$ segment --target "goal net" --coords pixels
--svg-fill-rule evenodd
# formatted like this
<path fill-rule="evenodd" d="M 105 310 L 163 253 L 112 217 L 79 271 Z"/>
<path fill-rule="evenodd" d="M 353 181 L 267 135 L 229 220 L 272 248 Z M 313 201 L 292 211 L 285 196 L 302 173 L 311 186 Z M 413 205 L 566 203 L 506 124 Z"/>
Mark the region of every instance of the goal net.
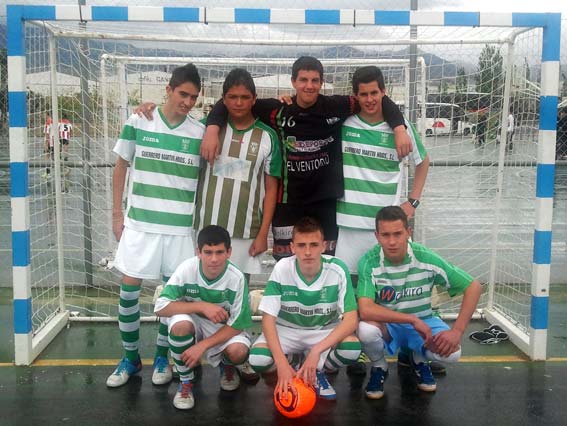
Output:
<path fill-rule="evenodd" d="M 172 68 L 191 61 L 197 65 L 203 82 L 202 93 L 192 114 L 199 119 L 221 95 L 223 78 L 235 66 L 247 68 L 255 79 L 259 98 L 291 93 L 290 75 L 292 61 L 305 54 L 320 58 L 325 69 L 323 94 L 351 94 L 351 75 L 357 67 L 374 63 L 384 71 L 388 93 L 417 125 L 432 162 L 421 204 L 416 214 L 413 237 L 481 281 L 485 289 L 477 313 L 504 324 L 522 350 L 529 352 L 532 267 L 537 204 L 535 198 L 540 96 L 542 31 L 538 28 L 519 31 L 512 28 L 419 27 L 419 38 L 413 39 L 407 26 L 363 26 L 287 24 L 166 23 L 153 21 L 149 26 L 134 22 L 46 20 L 25 22 L 25 83 L 28 90 L 26 151 L 29 159 L 29 206 L 31 319 L 33 336 L 39 336 L 54 319 L 84 321 L 116 321 L 120 276 L 112 267 L 112 254 L 116 246 L 111 227 L 111 175 L 115 158 L 111 150 L 131 109 L 145 100 L 161 103 Z M 56 129 L 65 116 L 73 125 L 69 146 L 54 144 L 54 156 L 44 154 L 47 138 L 59 139 Z M 440 315 L 456 316 L 461 301 L 440 290 L 435 299 Z M 154 320 L 152 298 L 157 282 L 143 282 L 140 313 L 147 320 Z M 508 109 L 514 114 L 514 130 L 511 140 L 507 128 Z M 266 266 L 266 274 L 252 278 L 253 285 L 262 287 L 270 269 Z M 411 185 L 413 170 L 408 166 L 406 186 Z M 46 127 L 47 114 L 55 123 Z M 36 353 L 25 358 L 30 363 Z"/>

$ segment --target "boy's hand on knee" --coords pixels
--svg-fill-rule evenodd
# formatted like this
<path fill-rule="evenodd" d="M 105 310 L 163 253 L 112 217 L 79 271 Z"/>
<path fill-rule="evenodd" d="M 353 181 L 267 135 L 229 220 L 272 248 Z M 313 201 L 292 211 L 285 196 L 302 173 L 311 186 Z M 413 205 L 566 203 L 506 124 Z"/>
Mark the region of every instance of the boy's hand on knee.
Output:
<path fill-rule="evenodd" d="M 427 348 L 443 357 L 448 357 L 453 353 L 459 350 L 462 334 L 460 331 L 453 329 L 449 330 L 443 331 L 437 334 L 432 338 L 430 347 Z"/>
<path fill-rule="evenodd" d="M 192 368 L 199 363 L 201 358 L 205 352 L 207 348 L 203 345 L 198 343 L 184 351 L 181 356 L 182 360 L 188 368 Z"/>

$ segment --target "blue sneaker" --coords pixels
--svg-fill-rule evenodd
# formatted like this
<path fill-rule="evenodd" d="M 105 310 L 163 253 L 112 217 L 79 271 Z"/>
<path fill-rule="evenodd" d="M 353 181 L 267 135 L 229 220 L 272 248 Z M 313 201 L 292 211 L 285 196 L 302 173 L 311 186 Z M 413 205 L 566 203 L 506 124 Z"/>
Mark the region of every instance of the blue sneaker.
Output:
<path fill-rule="evenodd" d="M 316 387 L 318 396 L 321 398 L 328 400 L 336 400 L 336 393 L 334 389 L 328 380 L 324 372 L 320 371 L 316 371 L 317 383 Z"/>
<path fill-rule="evenodd" d="M 154 360 L 153 366 L 152 381 L 153 385 L 162 385 L 170 383 L 172 381 L 173 375 L 172 368 L 167 358 L 168 357 L 158 356 Z"/>
<path fill-rule="evenodd" d="M 384 394 L 384 383 L 388 375 L 388 371 L 383 369 L 379 367 L 372 367 L 370 373 L 370 378 L 368 383 L 365 389 L 366 396 L 370 399 L 381 399 Z"/>
<path fill-rule="evenodd" d="M 425 362 L 420 363 L 414 363 L 414 371 L 417 376 L 418 380 L 417 388 L 421 390 L 427 392 L 434 392 L 436 389 L 436 381 L 432 373 L 429 363 Z"/>
<path fill-rule="evenodd" d="M 109 387 L 118 387 L 123 385 L 127 383 L 130 377 L 134 374 L 138 373 L 142 369 L 142 365 L 140 357 L 138 356 L 137 360 L 133 363 L 126 358 L 126 357 L 121 360 L 118 365 L 114 372 L 107 378 L 106 385 Z"/>

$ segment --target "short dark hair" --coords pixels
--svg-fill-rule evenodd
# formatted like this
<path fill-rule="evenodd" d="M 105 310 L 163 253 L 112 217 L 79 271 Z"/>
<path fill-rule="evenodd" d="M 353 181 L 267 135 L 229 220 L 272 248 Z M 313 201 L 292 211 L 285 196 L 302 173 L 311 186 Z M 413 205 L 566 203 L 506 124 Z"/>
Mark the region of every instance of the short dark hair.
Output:
<path fill-rule="evenodd" d="M 297 79 L 300 70 L 311 71 L 317 71 L 320 76 L 321 82 L 323 82 L 323 66 L 321 62 L 317 58 L 310 56 L 302 56 L 297 59 L 294 63 L 292 67 L 292 79 L 295 80 Z"/>
<path fill-rule="evenodd" d="M 231 245 L 231 239 L 229 234 L 227 230 L 220 226 L 216 225 L 208 225 L 201 230 L 198 234 L 197 243 L 199 250 L 203 249 L 204 245 L 213 245 L 224 244 L 226 249 L 230 249 Z"/>
<path fill-rule="evenodd" d="M 393 222 L 399 220 L 401 220 L 403 224 L 406 229 L 408 228 L 408 220 L 407 216 L 401 207 L 397 206 L 388 206 L 379 210 L 376 216 L 375 222 L 376 230 L 379 230 L 379 221 Z"/>
<path fill-rule="evenodd" d="M 370 83 L 374 81 L 378 83 L 379 88 L 384 91 L 385 89 L 385 84 L 384 77 L 382 71 L 378 67 L 374 66 L 364 66 L 356 69 L 353 75 L 352 80 L 352 86 L 354 94 L 358 94 L 359 88 L 360 83 Z"/>
<path fill-rule="evenodd" d="M 177 87 L 187 82 L 193 83 L 200 92 L 201 88 L 201 80 L 197 69 L 195 65 L 191 63 L 189 63 L 183 66 L 175 68 L 172 73 L 169 83 L 169 87 L 173 90 Z"/>
<path fill-rule="evenodd" d="M 225 96 L 230 89 L 235 86 L 242 85 L 254 95 L 252 96 L 256 96 L 256 89 L 254 81 L 251 75 L 247 70 L 240 68 L 232 69 L 226 77 L 223 84 L 223 96 Z"/>
<path fill-rule="evenodd" d="M 310 233 L 320 231 L 324 240 L 324 231 L 319 221 L 312 217 L 305 216 L 300 219 L 295 223 L 292 234 L 292 241 L 297 233 Z"/>

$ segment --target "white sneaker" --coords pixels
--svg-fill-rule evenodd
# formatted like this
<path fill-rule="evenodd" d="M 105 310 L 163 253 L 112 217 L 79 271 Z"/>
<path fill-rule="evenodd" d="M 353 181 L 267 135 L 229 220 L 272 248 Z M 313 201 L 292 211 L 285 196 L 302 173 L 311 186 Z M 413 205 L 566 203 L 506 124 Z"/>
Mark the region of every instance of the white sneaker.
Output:
<path fill-rule="evenodd" d="M 235 366 L 238 371 L 240 376 L 244 382 L 249 383 L 253 383 L 258 381 L 260 376 L 257 372 L 255 372 L 251 366 L 248 361 L 247 361 L 243 363 Z"/>
<path fill-rule="evenodd" d="M 240 377 L 237 373 L 236 368 L 232 365 L 227 365 L 223 363 L 219 364 L 221 376 L 220 379 L 220 386 L 222 390 L 229 391 L 233 391 L 239 388 L 240 384 Z"/>
<path fill-rule="evenodd" d="M 173 377 L 172 368 L 168 361 L 167 357 L 157 356 L 154 360 L 153 366 L 152 383 L 155 385 L 162 385 L 167 384 L 171 382 Z"/>
<path fill-rule="evenodd" d="M 185 382 L 181 381 L 178 386 L 178 389 L 173 400 L 173 404 L 175 408 L 182 410 L 188 410 L 194 408 L 195 402 L 192 390 L 193 385 L 190 381 Z"/>
<path fill-rule="evenodd" d="M 131 375 L 138 373 L 142 369 L 142 365 L 139 356 L 137 360 L 134 364 L 126 358 L 122 359 L 113 373 L 107 378 L 106 385 L 109 387 L 118 387 L 123 385 L 127 383 Z"/>

